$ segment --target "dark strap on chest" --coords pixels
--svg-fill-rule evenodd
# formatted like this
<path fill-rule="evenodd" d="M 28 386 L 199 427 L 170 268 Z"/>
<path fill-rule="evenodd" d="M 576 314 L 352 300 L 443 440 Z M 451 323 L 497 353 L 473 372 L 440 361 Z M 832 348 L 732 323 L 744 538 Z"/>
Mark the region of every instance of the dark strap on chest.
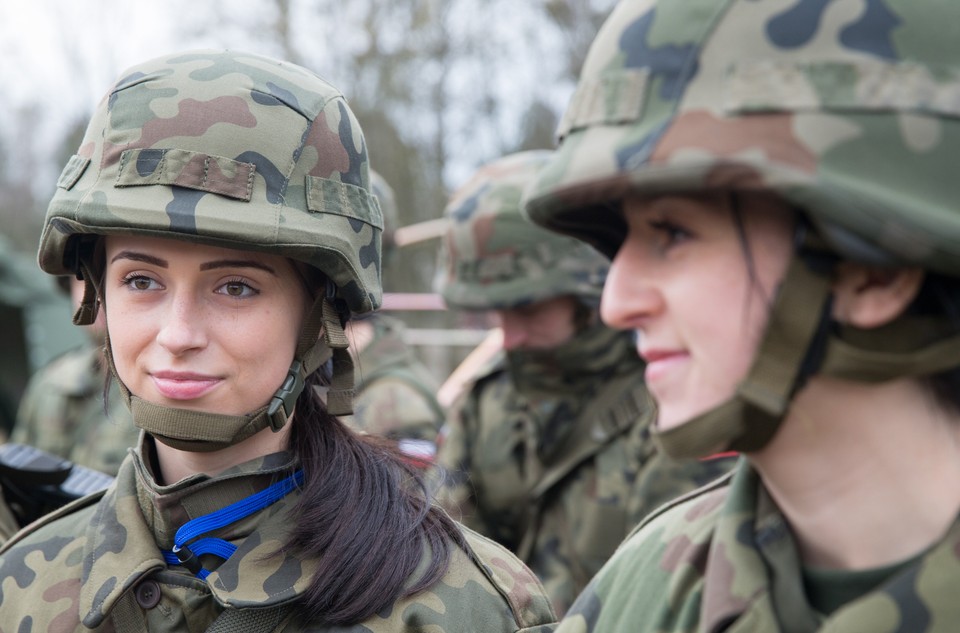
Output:
<path fill-rule="evenodd" d="M 594 398 L 579 416 L 572 432 L 555 460 L 537 475 L 537 480 L 527 488 L 530 492 L 529 519 L 526 523 L 526 529 L 516 553 L 521 560 L 527 561 L 532 552 L 539 529 L 544 498 L 548 492 L 586 460 L 599 452 L 612 441 L 617 439 L 639 422 L 645 413 L 653 410 L 652 402 L 644 384 L 634 373 L 614 380 Z M 624 381 L 636 383 L 624 389 Z M 618 532 L 615 540 L 620 540 L 623 536 Z M 535 459 L 534 455 L 528 455 L 529 460 Z M 612 529 L 620 529 L 611 525 Z"/>
<path fill-rule="evenodd" d="M 223 611 L 208 629 L 206 633 L 271 633 L 277 630 L 282 623 L 292 614 L 292 609 L 288 606 L 281 606 L 264 609 L 227 609 Z"/>
<path fill-rule="evenodd" d="M 274 607 L 258 609 L 225 609 L 207 629 L 205 633 L 274 633 L 294 612 L 289 604 Z M 126 592 L 117 602 L 111 614 L 116 633 L 142 633 L 148 630 L 147 623 L 144 611 L 137 603 L 132 590 Z"/>

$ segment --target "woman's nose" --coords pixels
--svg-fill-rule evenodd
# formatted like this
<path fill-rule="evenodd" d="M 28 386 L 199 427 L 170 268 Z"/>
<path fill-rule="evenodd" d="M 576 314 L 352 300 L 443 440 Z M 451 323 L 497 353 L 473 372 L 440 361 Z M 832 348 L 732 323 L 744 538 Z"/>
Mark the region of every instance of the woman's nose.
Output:
<path fill-rule="evenodd" d="M 205 323 L 203 317 L 203 310 L 199 301 L 188 293 L 179 293 L 171 297 L 168 306 L 163 315 L 163 321 L 160 325 L 157 337 L 157 343 L 174 355 L 178 355 L 194 349 L 202 348 L 206 343 Z"/>
<path fill-rule="evenodd" d="M 612 261 L 604 286 L 601 299 L 600 315 L 603 322 L 612 328 L 624 330 L 638 329 L 650 317 L 662 310 L 663 306 L 662 295 L 652 282 L 649 266 L 645 266 L 642 259 L 629 242 L 625 242 Z"/>

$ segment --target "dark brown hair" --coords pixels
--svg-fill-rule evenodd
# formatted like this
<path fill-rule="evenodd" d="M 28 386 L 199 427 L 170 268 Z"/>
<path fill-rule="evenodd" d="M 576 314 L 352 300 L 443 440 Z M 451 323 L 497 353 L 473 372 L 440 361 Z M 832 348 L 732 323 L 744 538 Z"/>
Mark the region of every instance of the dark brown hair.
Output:
<path fill-rule="evenodd" d="M 290 442 L 291 448 L 299 457 L 305 474 L 300 499 L 295 509 L 296 523 L 287 545 L 320 563 L 303 597 L 302 609 L 307 620 L 339 625 L 355 624 L 388 607 L 401 598 L 412 595 L 434 584 L 446 573 L 453 546 L 467 548 L 458 526 L 441 510 L 431 505 L 423 474 L 407 463 L 387 439 L 355 433 L 336 417 L 328 413 L 315 387 L 326 382 L 322 369 L 308 378 L 306 387 L 297 400 Z M 410 578 L 426 556 L 430 559 L 417 579 Z"/>

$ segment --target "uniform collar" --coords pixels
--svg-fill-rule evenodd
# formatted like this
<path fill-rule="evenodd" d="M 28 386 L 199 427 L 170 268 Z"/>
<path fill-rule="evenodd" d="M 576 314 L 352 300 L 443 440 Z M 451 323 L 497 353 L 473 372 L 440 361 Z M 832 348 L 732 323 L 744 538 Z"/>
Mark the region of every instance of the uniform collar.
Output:
<path fill-rule="evenodd" d="M 170 548 L 177 528 L 188 520 L 206 514 L 259 491 L 292 471 L 297 463 L 291 453 L 276 453 L 236 466 L 215 477 L 197 475 L 169 486 L 158 486 L 142 456 L 152 451 L 151 440 L 147 441 L 121 465 L 115 486 L 106 493 L 87 528 L 80 605 L 81 618 L 87 627 L 97 627 L 108 615 L 122 595 L 145 577 L 167 567 L 159 548 Z M 290 525 L 290 508 L 300 496 L 295 490 L 285 499 L 220 531 L 215 534 L 238 546 L 238 550 L 203 581 L 191 579 L 206 586 L 218 603 L 235 607 L 268 607 L 289 603 L 305 590 L 313 574 L 313 565 L 291 554 L 270 557 L 280 547 Z"/>
<path fill-rule="evenodd" d="M 701 612 L 701 630 L 709 632 L 742 633 L 759 630 L 805 631 L 894 630 L 901 610 L 907 611 L 911 630 L 925 630 L 935 622 L 960 622 L 960 603 L 955 596 L 957 584 L 960 580 L 960 564 L 955 553 L 960 550 L 960 520 L 955 520 L 942 539 L 914 563 L 894 574 L 876 590 L 850 602 L 826 617 L 816 614 L 807 605 L 802 593 L 802 578 L 793 538 L 785 520 L 763 488 L 759 476 L 743 460 L 733 478 L 718 521 L 706 564 Z M 881 604 L 898 606 L 893 611 L 877 608 Z"/>

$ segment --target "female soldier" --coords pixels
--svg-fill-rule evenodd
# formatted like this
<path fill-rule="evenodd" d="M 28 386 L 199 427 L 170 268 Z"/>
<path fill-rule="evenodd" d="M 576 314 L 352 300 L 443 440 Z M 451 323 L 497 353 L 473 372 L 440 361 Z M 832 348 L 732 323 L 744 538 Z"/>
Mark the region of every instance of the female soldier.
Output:
<path fill-rule="evenodd" d="M 42 268 L 51 273 L 78 272 L 88 285 L 76 322 L 87 323 L 105 308 L 108 359 L 138 426 L 145 430 L 138 449 L 123 463 L 115 485 L 102 498 L 80 501 L 18 534 L 0 555 L 0 629 L 14 631 L 326 631 L 353 625 L 365 631 L 462 630 L 465 621 L 484 631 L 515 631 L 551 620 L 549 605 L 534 577 L 505 550 L 460 529 L 429 504 L 417 475 L 377 441 L 353 435 L 331 414 L 349 411 L 351 367 L 342 326 L 349 314 L 368 312 L 379 305 L 380 211 L 369 190 L 367 157 L 361 132 L 341 93 L 312 73 L 292 65 L 242 53 L 199 51 L 154 60 L 128 71 L 99 106 L 77 155 L 69 161 L 49 209 L 39 255 Z M 321 380 L 329 384 L 325 404 L 313 397 Z"/>
<path fill-rule="evenodd" d="M 960 54 L 955 44 L 960 4 L 934 1 L 833 2 L 625 0 L 614 12 L 592 46 L 577 93 L 565 118 L 563 146 L 528 198 L 527 210 L 536 221 L 590 241 L 613 259 L 601 305 L 605 321 L 638 332 L 638 352 L 646 359 L 646 381 L 658 404 L 657 436 L 666 452 L 685 458 L 730 448 L 746 453 L 733 477 L 648 516 L 578 598 L 559 631 L 948 631 L 960 620 L 960 521 L 960 398 L 956 387 L 960 365 L 960 214 L 960 181 L 955 173 L 960 149 Z"/>

